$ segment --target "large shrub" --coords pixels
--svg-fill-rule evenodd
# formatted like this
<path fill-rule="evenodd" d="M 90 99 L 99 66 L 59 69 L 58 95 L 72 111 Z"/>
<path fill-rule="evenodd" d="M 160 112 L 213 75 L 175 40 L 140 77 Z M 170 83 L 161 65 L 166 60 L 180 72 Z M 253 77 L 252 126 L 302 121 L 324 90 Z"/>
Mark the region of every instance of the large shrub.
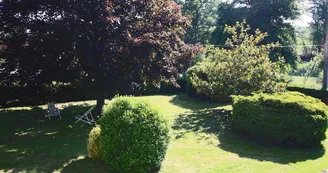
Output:
<path fill-rule="evenodd" d="M 285 90 L 285 83 L 279 82 L 282 76 L 283 61 L 271 62 L 269 57 L 270 49 L 276 45 L 274 44 L 260 45 L 261 41 L 268 35 L 266 33 L 262 33 L 258 30 L 253 34 L 248 33 L 249 28 L 244 21 L 243 23 L 237 23 L 236 26 L 227 26 L 225 30 L 233 36 L 227 40 L 225 48 L 208 47 L 205 59 L 190 70 L 188 71 L 193 73 L 189 78 L 193 88 L 197 89 L 197 92 L 212 99 L 220 101 L 230 101 L 230 95 L 248 95 L 254 92 L 272 92 Z"/>
<path fill-rule="evenodd" d="M 263 94 L 256 94 L 252 96 L 233 96 L 233 119 L 236 125 L 238 125 L 241 129 L 251 133 L 252 135 L 263 137 L 269 140 L 283 143 L 299 145 L 316 145 L 326 138 L 325 134 L 327 127 L 327 106 L 319 100 L 298 92 L 284 92 L 286 93 Z"/>
<path fill-rule="evenodd" d="M 90 131 L 88 141 L 87 140 L 88 144 L 87 146 L 88 152 L 88 156 L 93 159 L 101 159 L 100 139 L 100 136 L 101 130 L 99 126 L 96 126 Z"/>
<path fill-rule="evenodd" d="M 134 173 L 143 172 L 150 172 L 160 167 L 160 165 L 164 158 L 167 148 L 169 140 L 169 130 L 166 122 L 157 109 L 156 109 L 147 102 L 138 100 L 132 97 L 120 97 L 114 99 L 112 103 L 104 108 L 100 122 L 102 131 L 100 136 L 103 159 L 111 171 L 116 172 L 136 172 Z"/>

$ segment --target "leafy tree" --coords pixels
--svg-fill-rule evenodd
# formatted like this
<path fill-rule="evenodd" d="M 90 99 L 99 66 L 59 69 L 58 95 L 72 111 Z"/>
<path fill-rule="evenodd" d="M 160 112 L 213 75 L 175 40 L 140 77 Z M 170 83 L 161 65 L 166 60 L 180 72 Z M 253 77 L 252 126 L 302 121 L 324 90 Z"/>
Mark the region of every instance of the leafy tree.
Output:
<path fill-rule="evenodd" d="M 221 0 L 186 0 L 180 1 L 182 0 L 176 0 L 177 2 L 183 6 L 182 11 L 183 15 L 190 16 L 192 20 L 191 22 L 191 26 L 187 31 L 184 39 L 186 43 L 190 43 L 192 44 L 199 43 L 208 44 L 211 38 L 211 34 L 215 28 L 217 17 L 217 8 L 219 3 L 221 3 Z"/>
<path fill-rule="evenodd" d="M 291 24 L 286 21 L 296 19 L 298 12 L 296 0 L 286 0 L 282 1 L 270 0 L 235 0 L 231 3 L 222 3 L 219 8 L 218 13 L 219 18 L 217 22 L 217 27 L 213 33 L 213 37 L 212 44 L 223 45 L 228 35 L 224 33 L 224 28 L 225 24 L 232 25 L 237 21 L 241 21 L 245 19 L 249 23 L 252 28 L 257 29 L 257 28 L 264 32 L 268 32 L 268 36 L 263 40 L 263 44 L 278 42 L 282 45 L 292 45 L 296 42 L 294 29 Z M 272 52 L 270 56 L 271 60 L 277 61 L 280 56 L 285 57 L 285 62 L 294 66 L 297 59 L 295 51 L 292 47 L 283 47 L 281 48 L 275 48 Z"/>
<path fill-rule="evenodd" d="M 311 36 L 312 34 L 312 40 L 315 45 L 322 45 L 325 39 L 326 28 L 327 24 L 327 19 L 328 1 L 326 0 L 310 0 L 311 6 L 310 10 L 311 10 L 313 21 L 311 25 L 312 31 Z M 321 46 L 318 46 L 318 50 L 321 51 Z"/>
<path fill-rule="evenodd" d="M 190 81 L 199 94 L 218 101 L 230 101 L 229 95 L 248 95 L 254 92 L 271 92 L 280 91 L 285 89 L 285 84 L 279 81 L 282 76 L 283 61 L 271 62 L 269 58 L 270 49 L 276 46 L 275 44 L 258 45 L 268 35 L 257 30 L 256 29 L 255 34 L 249 34 L 250 28 L 245 22 L 239 23 L 237 22 L 236 26 L 226 26 L 225 31 L 233 36 L 226 41 L 227 49 L 211 47 L 208 51 L 208 55 L 203 62 L 197 64 L 196 67 L 192 67 L 194 72 L 190 77 Z"/>
<path fill-rule="evenodd" d="M 112 96 L 116 93 L 125 93 L 129 91 L 139 89 L 150 83 L 157 83 L 163 79 L 175 81 L 178 71 L 175 64 L 197 52 L 199 47 L 193 47 L 185 44 L 182 38 L 190 22 L 187 17 L 182 16 L 180 6 L 170 0 L 141 1 L 123 0 L 109 0 L 89 1 L 63 0 L 59 1 L 41 0 L 1 0 L 0 5 L 0 38 L 2 42 L 0 55 L 3 59 L 0 68 L 0 74 L 4 79 L 5 83 L 11 84 L 15 82 L 18 86 L 40 86 L 53 81 L 83 83 L 91 87 L 91 92 L 96 93 L 97 98 L 98 112 L 103 107 L 105 97 L 104 92 L 110 93 L 106 97 Z"/>
<path fill-rule="evenodd" d="M 310 77 L 317 77 L 323 72 L 324 62 L 324 57 L 322 53 L 318 53 L 306 66 L 306 71 L 305 76 Z"/>

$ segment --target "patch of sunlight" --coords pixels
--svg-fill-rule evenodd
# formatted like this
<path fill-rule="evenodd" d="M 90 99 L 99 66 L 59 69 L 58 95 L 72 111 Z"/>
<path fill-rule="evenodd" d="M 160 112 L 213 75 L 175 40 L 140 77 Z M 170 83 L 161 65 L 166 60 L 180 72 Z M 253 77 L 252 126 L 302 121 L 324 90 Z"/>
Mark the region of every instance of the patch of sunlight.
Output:
<path fill-rule="evenodd" d="M 24 107 L 17 107 L 5 108 L 1 108 L 0 111 L 15 110 L 31 110 L 34 108 L 30 106 L 26 106 Z"/>
<path fill-rule="evenodd" d="M 50 132 L 44 134 L 46 135 L 54 135 L 58 133 L 58 131 L 54 132 Z"/>
<path fill-rule="evenodd" d="M 56 103 L 57 107 L 61 109 L 72 106 L 82 106 L 80 105 L 89 106 L 96 105 L 96 100 L 88 100 L 86 101 L 78 101 L 72 102 L 60 103 Z M 14 107 L 8 108 L 0 108 L 0 111 L 15 110 L 31 110 L 36 107 L 43 109 L 46 109 L 48 105 L 44 104 L 43 105 L 31 106 Z M 107 99 L 105 100 L 105 104 L 107 104 L 111 101 Z"/>
<path fill-rule="evenodd" d="M 11 173 L 15 170 L 12 169 L 8 170 L 4 170 L 0 169 L 0 173 Z"/>
<path fill-rule="evenodd" d="M 16 136 L 20 136 L 33 135 L 33 133 L 31 132 L 27 132 L 21 131 L 23 132 L 15 133 Z"/>
<path fill-rule="evenodd" d="M 12 149 L 11 150 L 7 150 L 4 152 L 18 152 L 18 149 Z"/>
<path fill-rule="evenodd" d="M 66 167 L 70 164 L 75 161 L 81 160 L 86 158 L 86 156 L 79 156 L 76 158 L 72 159 L 67 162 L 63 164 L 61 168 L 54 171 L 52 172 L 55 173 L 59 173 Z"/>
<path fill-rule="evenodd" d="M 27 136 L 28 135 L 33 137 L 35 134 L 41 133 L 41 131 L 36 132 L 38 133 L 31 131 L 22 131 L 20 132 L 16 132 L 15 135 L 17 136 L 21 136 L 19 137 L 23 136 Z"/>

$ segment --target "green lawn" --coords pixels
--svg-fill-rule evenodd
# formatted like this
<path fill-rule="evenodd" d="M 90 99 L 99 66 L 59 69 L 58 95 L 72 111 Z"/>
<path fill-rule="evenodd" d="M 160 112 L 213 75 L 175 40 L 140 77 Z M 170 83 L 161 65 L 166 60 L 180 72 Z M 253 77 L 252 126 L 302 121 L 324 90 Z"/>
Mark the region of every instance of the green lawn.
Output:
<path fill-rule="evenodd" d="M 318 82 L 320 81 L 323 80 L 316 77 L 312 77 L 296 76 L 287 76 L 286 79 L 292 81 L 287 85 L 290 86 L 303 86 L 307 88 L 311 88 L 320 90 L 322 87 L 322 83 Z"/>
<path fill-rule="evenodd" d="M 288 172 L 321 173 L 328 169 L 328 154 L 324 151 L 328 146 L 328 140 L 324 141 L 322 147 L 306 149 L 276 146 L 254 141 L 251 137 L 244 134 L 240 134 L 231 128 L 231 106 L 209 103 L 193 99 L 185 95 L 176 96 L 154 96 L 140 97 L 158 106 L 169 120 L 172 127 L 172 139 L 160 172 L 166 173 L 177 172 L 189 173 L 198 172 L 261 172 Z M 0 172 L 85 172 L 106 172 L 107 168 L 101 162 L 91 160 L 87 158 L 86 138 L 92 126 L 82 123 L 74 124 L 74 115 L 84 112 L 96 102 L 88 101 L 86 102 L 79 102 L 60 104 L 62 111 L 63 120 L 55 118 L 50 121 L 44 117 L 44 110 L 40 107 L 29 108 L 29 107 L 0 110 Z"/>

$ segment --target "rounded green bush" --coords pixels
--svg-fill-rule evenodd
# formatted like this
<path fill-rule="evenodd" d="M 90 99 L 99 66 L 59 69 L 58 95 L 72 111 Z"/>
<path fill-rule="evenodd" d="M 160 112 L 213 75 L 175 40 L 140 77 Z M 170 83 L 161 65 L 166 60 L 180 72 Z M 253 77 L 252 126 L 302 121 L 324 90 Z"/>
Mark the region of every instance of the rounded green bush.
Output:
<path fill-rule="evenodd" d="M 200 66 L 194 65 L 196 66 L 193 66 L 189 68 L 188 69 L 186 72 L 186 92 L 191 96 L 197 96 L 197 91 L 192 84 L 190 80 L 191 76 L 192 78 L 193 73 L 195 73 L 200 70 L 196 69 Z M 199 75 L 198 73 L 197 75 Z"/>
<path fill-rule="evenodd" d="M 159 168 L 165 156 L 169 140 L 169 129 L 167 123 L 160 114 L 159 111 L 152 106 L 147 102 L 136 99 L 132 97 L 120 97 L 114 99 L 110 105 L 104 108 L 100 122 L 101 128 L 102 130 L 100 140 L 101 138 L 101 144 L 102 156 L 104 161 L 112 172 L 122 172 L 120 173 L 128 172 L 141 173 L 154 171 L 154 170 Z"/>
<path fill-rule="evenodd" d="M 100 141 L 100 136 L 101 130 L 99 126 L 95 126 L 90 132 L 89 135 L 87 149 L 88 147 L 88 156 L 93 159 L 101 159 Z"/>
<path fill-rule="evenodd" d="M 299 145 L 317 145 L 326 138 L 325 133 L 327 129 L 327 123 L 328 107 L 319 100 L 298 92 L 284 92 L 286 93 L 262 94 L 256 94 L 252 96 L 233 96 L 233 119 L 236 125 L 242 129 L 256 136 L 263 137 L 271 141 L 288 144 Z"/>

